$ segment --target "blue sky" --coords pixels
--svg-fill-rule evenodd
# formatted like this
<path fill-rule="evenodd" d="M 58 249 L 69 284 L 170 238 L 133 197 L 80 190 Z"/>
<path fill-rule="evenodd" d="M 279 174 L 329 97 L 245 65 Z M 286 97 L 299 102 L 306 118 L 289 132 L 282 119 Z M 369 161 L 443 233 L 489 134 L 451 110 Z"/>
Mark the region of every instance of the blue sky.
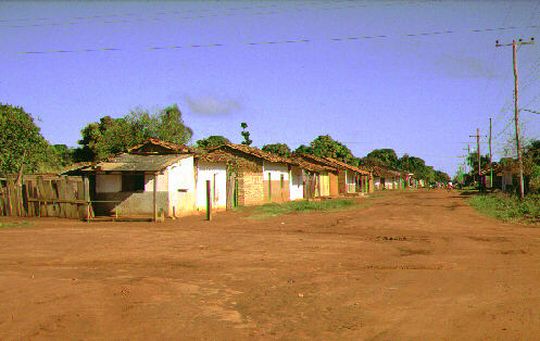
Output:
<path fill-rule="evenodd" d="M 282 141 L 295 148 L 322 134 L 328 134 L 348 145 L 356 156 L 363 156 L 374 148 L 394 148 L 400 155 L 406 152 L 423 158 L 438 169 L 454 174 L 467 142 L 477 127 L 486 135 L 490 117 L 494 117 L 495 152 L 498 158 L 511 133 L 513 79 L 511 48 L 495 48 L 495 40 L 506 42 L 516 38 L 540 37 L 540 1 L 277 1 L 53 2 L 0 2 L 0 101 L 21 106 L 39 119 L 43 134 L 50 142 L 76 145 L 82 127 L 104 115 L 119 117 L 136 108 L 155 109 L 177 102 L 183 112 L 185 121 L 195 132 L 193 141 L 209 135 L 225 135 L 234 142 L 240 142 L 240 122 L 247 122 L 255 146 Z M 540 111 L 540 45 L 522 46 L 519 51 L 521 107 Z M 524 136 L 540 138 L 540 117 L 523 112 Z"/>

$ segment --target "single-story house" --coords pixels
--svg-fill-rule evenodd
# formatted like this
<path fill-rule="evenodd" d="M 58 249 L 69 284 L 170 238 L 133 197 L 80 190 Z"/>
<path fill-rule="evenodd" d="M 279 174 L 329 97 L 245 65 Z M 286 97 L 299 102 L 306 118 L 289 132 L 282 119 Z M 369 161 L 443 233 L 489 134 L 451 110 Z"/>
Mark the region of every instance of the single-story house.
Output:
<path fill-rule="evenodd" d="M 325 165 L 312 162 L 297 156 L 293 156 L 291 160 L 294 165 L 291 170 L 291 195 L 291 200 L 310 199 L 321 196 L 321 173 L 324 180 L 330 178 L 326 175 L 330 172 L 335 172 L 336 168 Z M 325 186 L 330 184 L 326 182 Z"/>
<path fill-rule="evenodd" d="M 401 172 L 393 170 L 380 166 L 372 166 L 371 168 L 373 173 L 374 181 L 374 185 L 376 189 L 380 190 L 384 189 L 388 190 L 397 189 L 401 188 L 402 176 Z"/>
<path fill-rule="evenodd" d="M 319 182 L 318 188 L 316 190 L 315 197 L 337 197 L 339 194 L 339 186 L 338 177 L 339 171 L 337 166 L 333 165 L 327 160 L 323 158 L 310 154 L 296 154 L 294 158 L 303 160 L 310 163 L 321 167 L 325 167 L 324 170 L 320 171 L 318 176 Z"/>
<path fill-rule="evenodd" d="M 328 161 L 330 164 L 335 166 L 338 170 L 338 183 L 339 193 L 343 195 L 347 194 L 360 193 L 369 193 L 369 181 L 371 177 L 371 172 L 361 168 L 354 166 L 348 164 L 338 160 L 328 157 L 323 158 Z"/>
<path fill-rule="evenodd" d="M 94 210 L 96 214 L 141 215 L 153 215 L 155 219 L 160 211 L 169 217 L 186 215 L 192 213 L 195 208 L 195 197 L 194 164 L 193 151 L 188 147 L 165 142 L 155 139 L 149 139 L 143 143 L 132 148 L 126 153 L 122 153 L 102 162 L 100 162 L 79 170 L 90 178 L 90 183 Z"/>
<path fill-rule="evenodd" d="M 259 149 L 239 144 L 228 143 L 200 152 L 196 157 L 197 161 L 198 179 L 208 179 L 209 173 L 204 170 L 210 168 L 210 173 L 219 168 L 221 175 L 217 177 L 221 180 L 220 184 L 213 183 L 219 193 L 226 193 L 225 206 L 228 207 L 254 205 L 270 202 L 282 202 L 291 200 L 291 197 L 298 198 L 303 191 L 302 184 L 297 176 L 302 170 L 290 160 L 271 153 L 265 152 Z M 204 203 L 202 199 L 197 201 L 198 208 Z"/>
<path fill-rule="evenodd" d="M 327 157 L 320 157 L 310 154 L 299 154 L 297 157 L 315 164 L 327 167 L 326 171 L 320 173 L 320 187 L 319 196 L 334 196 L 358 193 L 367 193 L 371 191 L 370 188 L 371 173 L 367 170 L 356 167 L 335 159 Z"/>

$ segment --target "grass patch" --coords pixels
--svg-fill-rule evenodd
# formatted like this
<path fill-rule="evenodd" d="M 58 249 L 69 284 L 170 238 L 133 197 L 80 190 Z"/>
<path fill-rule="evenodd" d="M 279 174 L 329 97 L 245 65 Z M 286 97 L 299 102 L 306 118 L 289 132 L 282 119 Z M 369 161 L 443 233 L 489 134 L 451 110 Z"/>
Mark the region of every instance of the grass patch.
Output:
<path fill-rule="evenodd" d="M 360 205 L 358 201 L 354 199 L 330 199 L 332 200 L 310 201 L 294 201 L 282 203 L 271 203 L 256 207 L 253 213 L 253 218 L 264 218 L 293 213 L 300 213 L 314 211 L 337 211 L 359 206 Z"/>
<path fill-rule="evenodd" d="M 497 193 L 495 194 L 481 194 L 472 196 L 468 201 L 471 206 L 472 206 L 482 213 L 505 221 L 519 222 L 532 224 L 536 224 L 540 223 L 540 195 L 529 195 L 522 201 L 516 197 L 501 193 Z"/>
<path fill-rule="evenodd" d="M 22 221 L 18 222 L 0 222 L 0 228 L 16 228 L 27 227 L 31 225 L 31 223 L 27 221 Z"/>

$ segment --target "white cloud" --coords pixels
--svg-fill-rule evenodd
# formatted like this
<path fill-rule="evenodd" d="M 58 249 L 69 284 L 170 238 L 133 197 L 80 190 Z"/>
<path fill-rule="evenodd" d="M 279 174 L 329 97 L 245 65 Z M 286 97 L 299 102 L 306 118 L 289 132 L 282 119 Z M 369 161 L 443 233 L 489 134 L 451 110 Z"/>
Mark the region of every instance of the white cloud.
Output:
<path fill-rule="evenodd" d="M 235 111 L 240 110 L 241 106 L 239 102 L 235 100 L 231 99 L 226 99 L 220 98 L 213 96 L 205 96 L 195 97 L 186 96 L 185 100 L 191 112 L 204 115 L 225 115 Z"/>

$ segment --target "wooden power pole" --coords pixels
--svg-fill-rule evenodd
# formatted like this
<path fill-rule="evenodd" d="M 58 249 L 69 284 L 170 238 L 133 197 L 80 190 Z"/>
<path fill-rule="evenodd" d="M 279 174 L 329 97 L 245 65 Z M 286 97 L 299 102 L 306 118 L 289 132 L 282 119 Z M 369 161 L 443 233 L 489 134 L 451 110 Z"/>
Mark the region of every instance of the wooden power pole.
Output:
<path fill-rule="evenodd" d="M 478 174 L 478 185 L 480 189 L 481 187 L 481 161 L 480 142 L 480 131 L 478 127 L 477 130 L 476 135 L 469 135 L 469 137 L 474 137 L 476 138 L 477 146 L 477 150 Z"/>
<path fill-rule="evenodd" d="M 496 47 L 507 46 L 512 46 L 513 54 L 513 62 L 514 84 L 514 110 L 515 130 L 515 134 L 517 153 L 518 162 L 519 168 L 520 198 L 523 199 L 524 197 L 524 186 L 523 163 L 521 150 L 520 135 L 519 118 L 518 95 L 518 79 L 517 56 L 517 47 L 523 45 L 529 45 L 534 43 L 534 38 L 530 38 L 527 42 L 520 39 L 518 41 L 514 40 L 508 44 L 500 44 L 499 41 L 496 41 Z"/>
<path fill-rule="evenodd" d="M 490 118 L 489 121 L 490 121 L 489 130 L 489 155 L 490 175 L 490 187 L 492 190 L 493 186 L 493 174 L 492 155 L 492 118 Z"/>

